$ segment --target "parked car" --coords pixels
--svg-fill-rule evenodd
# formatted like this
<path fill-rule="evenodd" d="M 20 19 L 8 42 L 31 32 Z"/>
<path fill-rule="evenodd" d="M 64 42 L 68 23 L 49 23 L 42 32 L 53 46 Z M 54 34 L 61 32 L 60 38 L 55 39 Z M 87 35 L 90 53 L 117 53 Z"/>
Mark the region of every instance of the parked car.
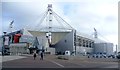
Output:
<path fill-rule="evenodd" d="M 112 58 L 111 55 L 106 56 L 109 58 Z"/>
<path fill-rule="evenodd" d="M 96 54 L 92 54 L 94 55 L 91 57 L 96 58 Z"/>
<path fill-rule="evenodd" d="M 109 55 L 108 58 L 115 58 L 115 55 Z"/>
<path fill-rule="evenodd" d="M 118 58 L 116 59 L 120 59 L 120 55 L 115 56 Z"/>
<path fill-rule="evenodd" d="M 107 58 L 107 56 L 105 55 L 101 55 L 105 58 Z"/>
<path fill-rule="evenodd" d="M 111 55 L 113 59 L 114 57 L 115 59 L 115 55 Z"/>

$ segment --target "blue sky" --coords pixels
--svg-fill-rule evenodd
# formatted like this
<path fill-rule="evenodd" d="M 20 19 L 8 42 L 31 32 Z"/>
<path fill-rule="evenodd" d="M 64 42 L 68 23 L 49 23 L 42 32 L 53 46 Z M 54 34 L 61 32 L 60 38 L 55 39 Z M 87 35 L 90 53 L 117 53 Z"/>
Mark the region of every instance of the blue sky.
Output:
<path fill-rule="evenodd" d="M 14 0 L 2 0 L 2 25 L 0 25 L 1 26 L 2 26 L 3 31 L 8 31 L 10 30 L 8 28 L 10 23 L 13 19 L 15 21 L 13 27 L 14 25 L 14 30 L 22 29 L 28 25 L 29 27 L 34 26 L 39 19 L 41 13 L 45 11 L 47 6 L 47 4 L 52 3 L 53 5 L 53 10 L 69 23 L 70 25 L 79 31 L 79 32 L 89 34 L 87 35 L 92 35 L 93 33 L 93 28 L 95 27 L 100 34 L 99 34 L 99 38 L 103 39 L 103 37 L 101 37 L 101 35 L 104 36 L 104 39 L 115 44 L 119 43 L 118 42 L 118 1 L 120 0 L 75 0 L 77 1 L 71 0 L 50 0 L 52 1 L 48 0 L 25 0 L 28 2 L 24 2 L 24 0 L 18 0 L 18 2 L 17 2 Z M 30 2 L 31 1 L 33 2 Z"/>

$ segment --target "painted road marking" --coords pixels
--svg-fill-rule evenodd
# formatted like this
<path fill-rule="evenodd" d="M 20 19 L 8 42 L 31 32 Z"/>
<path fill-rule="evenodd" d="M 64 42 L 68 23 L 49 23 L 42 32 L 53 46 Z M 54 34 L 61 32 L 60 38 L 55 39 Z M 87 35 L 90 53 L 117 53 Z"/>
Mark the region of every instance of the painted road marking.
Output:
<path fill-rule="evenodd" d="M 51 62 L 56 64 L 61 67 L 65 67 L 64 66 L 54 61 L 51 61 Z"/>
<path fill-rule="evenodd" d="M 65 67 L 64 66 L 54 61 L 50 60 L 45 60 L 51 62 L 61 67 Z"/>

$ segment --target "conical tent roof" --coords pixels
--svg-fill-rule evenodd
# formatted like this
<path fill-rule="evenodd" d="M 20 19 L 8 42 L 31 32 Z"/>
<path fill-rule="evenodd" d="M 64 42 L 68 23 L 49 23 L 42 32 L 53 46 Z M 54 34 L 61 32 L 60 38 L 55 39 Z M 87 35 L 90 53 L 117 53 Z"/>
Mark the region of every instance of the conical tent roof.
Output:
<path fill-rule="evenodd" d="M 24 28 L 23 31 L 23 35 L 33 36 L 28 30 Z"/>
<path fill-rule="evenodd" d="M 50 8 L 49 9 L 48 7 L 47 11 L 46 11 L 43 13 L 42 14 L 39 21 L 35 24 L 34 25 L 32 28 L 32 29 L 34 31 L 47 31 L 45 32 L 52 31 L 50 32 L 54 31 L 52 32 L 57 31 L 70 31 L 74 29 L 63 19 Z M 30 26 L 27 26 L 26 28 L 32 30 L 31 29 L 31 28 L 27 28 L 28 27 Z M 49 7 L 49 4 L 48 6 Z"/>

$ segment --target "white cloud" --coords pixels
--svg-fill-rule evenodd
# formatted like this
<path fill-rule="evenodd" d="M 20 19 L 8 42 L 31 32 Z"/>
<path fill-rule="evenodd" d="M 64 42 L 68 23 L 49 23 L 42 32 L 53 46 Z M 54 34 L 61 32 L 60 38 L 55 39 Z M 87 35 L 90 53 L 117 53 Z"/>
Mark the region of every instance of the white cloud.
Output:
<path fill-rule="evenodd" d="M 91 35 L 93 31 L 94 26 L 100 34 L 105 35 L 103 36 L 107 38 L 111 40 L 109 41 L 115 43 L 119 41 L 117 39 L 118 35 L 118 0 L 114 1 L 116 0 L 103 0 L 105 1 L 99 0 L 89 0 L 91 1 L 86 0 L 88 1 L 73 2 L 72 5 L 71 4 L 70 2 L 67 3 L 66 1 L 66 4 L 70 4 L 71 6 L 72 7 L 69 7 L 69 13 L 67 13 L 68 18 L 71 20 L 71 25 L 81 32 L 87 33 L 87 34 Z M 115 38 L 114 41 L 112 41 L 113 39 L 111 38 Z M 110 36 L 107 35 L 112 35 Z"/>

